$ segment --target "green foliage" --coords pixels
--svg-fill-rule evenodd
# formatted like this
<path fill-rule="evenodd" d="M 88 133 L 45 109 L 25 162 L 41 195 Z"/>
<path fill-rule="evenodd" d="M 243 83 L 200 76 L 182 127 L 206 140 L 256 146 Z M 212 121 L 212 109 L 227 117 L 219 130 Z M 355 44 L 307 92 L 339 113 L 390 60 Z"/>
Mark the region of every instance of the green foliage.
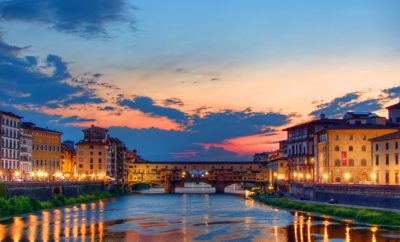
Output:
<path fill-rule="evenodd" d="M 6 186 L 4 184 L 0 183 L 0 199 L 1 197 L 5 198 L 7 194 L 6 191 Z"/>
<path fill-rule="evenodd" d="M 81 195 L 77 197 L 67 198 L 59 194 L 56 198 L 46 201 L 39 201 L 33 198 L 25 197 L 21 196 L 17 197 L 12 197 L 8 199 L 0 197 L 0 217 L 9 216 L 25 213 L 33 212 L 45 209 L 49 209 L 53 208 L 81 203 L 91 202 L 106 198 L 111 198 L 116 196 L 106 192 L 96 192 L 98 193 L 87 194 Z"/>
<path fill-rule="evenodd" d="M 396 212 L 380 210 L 368 209 L 353 208 L 349 207 L 343 207 L 335 205 L 330 205 L 318 204 L 295 201 L 269 196 L 266 194 L 261 194 L 253 199 L 269 205 L 286 209 L 303 211 L 335 216 L 347 219 L 352 219 L 357 221 L 362 222 L 373 224 L 386 225 L 391 225 L 400 226 L 400 212 Z"/>

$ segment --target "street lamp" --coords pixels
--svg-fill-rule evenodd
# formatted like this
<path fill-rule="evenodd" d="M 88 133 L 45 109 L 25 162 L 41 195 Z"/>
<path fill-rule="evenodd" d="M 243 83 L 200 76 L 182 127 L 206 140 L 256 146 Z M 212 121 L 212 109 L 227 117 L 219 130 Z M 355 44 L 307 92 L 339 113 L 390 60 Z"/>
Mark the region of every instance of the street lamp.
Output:
<path fill-rule="evenodd" d="M 375 186 L 376 183 L 376 179 L 377 177 L 374 171 L 371 175 L 372 181 L 373 179 L 373 183 Z"/>
<path fill-rule="evenodd" d="M 348 182 L 351 177 L 352 176 L 348 173 L 345 173 L 344 177 L 345 177 L 346 182 Z"/>
<path fill-rule="evenodd" d="M 323 180 L 324 178 L 325 183 L 328 183 L 328 174 L 324 173 L 323 176 Z"/>

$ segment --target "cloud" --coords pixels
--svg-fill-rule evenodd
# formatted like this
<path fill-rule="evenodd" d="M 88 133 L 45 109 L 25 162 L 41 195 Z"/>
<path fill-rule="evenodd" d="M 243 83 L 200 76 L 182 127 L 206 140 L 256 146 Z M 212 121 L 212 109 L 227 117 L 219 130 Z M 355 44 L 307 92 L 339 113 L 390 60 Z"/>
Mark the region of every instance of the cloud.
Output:
<path fill-rule="evenodd" d="M 224 160 L 248 160 L 250 154 L 254 153 L 254 146 L 257 146 L 257 151 L 269 149 L 272 146 L 267 142 L 268 137 L 276 134 L 274 127 L 280 126 L 289 122 L 289 117 L 283 114 L 270 112 L 252 112 L 250 109 L 242 111 L 225 110 L 218 112 L 210 112 L 201 117 L 196 115 L 190 117 L 191 121 L 185 129 L 179 130 L 161 130 L 156 128 L 142 129 L 129 129 L 125 127 L 110 127 L 111 134 L 118 136 L 129 146 L 133 146 L 138 149 L 145 158 L 152 160 L 166 160 L 164 159 L 179 160 L 183 159 L 190 160 L 213 160 L 217 159 Z M 157 146 L 157 152 L 153 149 Z"/>
<path fill-rule="evenodd" d="M 389 89 L 384 89 L 382 92 L 388 96 L 388 98 L 398 98 L 400 95 L 400 86 L 395 86 L 397 87 L 387 88 Z"/>
<path fill-rule="evenodd" d="M 138 110 L 144 113 L 149 114 L 153 116 L 163 116 L 175 121 L 181 124 L 187 124 L 189 120 L 189 117 L 183 112 L 177 109 L 156 105 L 153 100 L 149 97 L 139 96 L 140 97 L 135 97 L 133 100 L 125 99 L 118 101 L 118 105 L 126 106 L 130 108 Z"/>
<path fill-rule="evenodd" d="M 166 106 L 170 106 L 174 105 L 179 106 L 184 106 L 184 104 L 181 99 L 177 98 L 168 98 L 170 99 L 165 99 L 163 102 L 164 105 Z"/>
<path fill-rule="evenodd" d="M 289 116 L 283 114 L 271 112 L 254 112 L 250 110 L 238 111 L 228 110 L 224 110 L 220 112 L 211 112 L 202 117 L 196 115 L 192 120 L 193 124 L 187 128 L 192 133 L 197 135 L 201 140 L 201 142 L 208 143 L 217 143 L 230 138 L 253 135 L 265 131 L 265 126 L 280 126 L 289 122 Z"/>
<path fill-rule="evenodd" d="M 346 112 L 351 111 L 369 111 L 371 112 L 382 109 L 382 104 L 380 103 L 381 99 L 380 98 L 374 99 L 369 99 L 361 101 L 361 93 L 357 92 L 352 92 L 340 97 L 336 98 L 329 102 L 317 105 L 317 109 L 311 112 L 310 115 L 314 116 L 318 116 L 323 113 L 328 116 L 335 117 L 339 117 L 343 116 Z"/>
<path fill-rule="evenodd" d="M 62 104 L 65 105 L 77 103 L 85 103 L 92 102 L 99 103 L 104 100 L 96 96 L 93 90 L 78 86 L 71 85 L 68 81 L 71 77 L 67 64 L 61 57 L 49 54 L 46 58 L 42 59 L 38 57 L 30 56 L 22 56 L 22 51 L 27 49 L 5 44 L 0 36 L 0 86 L 5 87 L 0 89 L 0 100 L 11 103 L 18 104 L 27 104 L 50 105 L 54 106 Z"/>
<path fill-rule="evenodd" d="M 26 22 L 37 22 L 43 24 L 51 29 L 65 33 L 77 35 L 88 39 L 100 37 L 110 37 L 108 28 L 113 25 L 119 25 L 123 24 L 127 25 L 130 29 L 134 29 L 135 22 L 130 12 L 135 8 L 129 5 L 125 0 L 69 0 L 65 1 L 55 0 L 6 0 L 0 4 L 0 12 L 2 20 L 16 20 Z"/>

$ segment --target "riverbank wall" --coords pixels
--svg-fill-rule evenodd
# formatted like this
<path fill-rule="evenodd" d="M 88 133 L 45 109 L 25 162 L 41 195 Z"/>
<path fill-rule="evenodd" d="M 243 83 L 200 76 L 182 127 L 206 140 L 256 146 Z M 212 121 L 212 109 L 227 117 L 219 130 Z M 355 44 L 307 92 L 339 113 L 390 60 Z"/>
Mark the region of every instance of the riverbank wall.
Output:
<path fill-rule="evenodd" d="M 400 186 L 362 185 L 350 184 L 346 185 L 340 184 L 318 184 L 296 183 L 292 183 L 290 186 L 290 190 L 289 195 L 293 197 L 316 201 L 325 202 L 329 201 L 331 199 L 335 199 L 340 204 L 356 205 L 361 206 L 377 207 L 395 209 L 400 209 Z"/>
<path fill-rule="evenodd" d="M 41 201 L 48 200 L 54 198 L 58 195 L 62 195 L 65 197 L 76 197 L 80 195 L 90 194 L 98 192 L 111 192 L 116 191 L 124 187 L 122 184 L 108 184 L 101 182 L 37 182 L 19 182 L 17 183 L 4 183 L 0 184 L 5 188 L 5 197 L 9 197 L 22 196 L 31 197 Z"/>

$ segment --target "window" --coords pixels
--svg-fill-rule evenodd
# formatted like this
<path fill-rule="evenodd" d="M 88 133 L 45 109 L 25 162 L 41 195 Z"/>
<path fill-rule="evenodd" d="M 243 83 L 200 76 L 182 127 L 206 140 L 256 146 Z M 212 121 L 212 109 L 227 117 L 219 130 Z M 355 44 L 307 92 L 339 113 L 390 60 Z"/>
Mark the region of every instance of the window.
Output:
<path fill-rule="evenodd" d="M 378 166 L 379 164 L 379 155 L 376 155 L 375 160 L 375 165 Z"/>
<path fill-rule="evenodd" d="M 397 184 L 398 185 L 400 181 L 399 178 L 400 178 L 399 175 L 399 171 L 396 171 L 395 174 L 395 184 Z"/>
<path fill-rule="evenodd" d="M 363 140 L 366 140 L 367 139 L 366 135 L 363 135 Z"/>
<path fill-rule="evenodd" d="M 388 141 L 385 145 L 387 151 L 388 149 L 389 151 L 389 145 Z"/>
<path fill-rule="evenodd" d="M 366 152 L 364 151 L 366 151 L 366 146 L 362 146 L 362 151 Z"/>
<path fill-rule="evenodd" d="M 386 154 L 386 165 L 389 165 L 389 154 Z"/>
<path fill-rule="evenodd" d="M 388 185 L 390 182 L 390 178 L 389 171 L 386 171 L 385 176 L 385 183 Z"/>
<path fill-rule="evenodd" d="M 362 159 L 361 162 L 361 166 L 367 166 L 367 162 L 366 159 Z"/>
<path fill-rule="evenodd" d="M 375 150 L 378 151 L 379 149 L 379 145 L 377 144 L 375 144 Z"/>
<path fill-rule="evenodd" d="M 340 166 L 340 161 L 341 160 L 337 159 L 335 161 L 335 166 L 338 167 Z"/>
<path fill-rule="evenodd" d="M 339 146 L 335 146 L 335 151 L 339 151 L 340 150 Z"/>
<path fill-rule="evenodd" d="M 354 159 L 350 159 L 349 162 L 349 166 L 354 166 Z"/>
<path fill-rule="evenodd" d="M 395 149 L 398 149 L 398 142 L 396 140 L 395 145 Z"/>
<path fill-rule="evenodd" d="M 399 160 L 398 153 L 396 153 L 395 156 L 395 162 L 397 166 L 399 164 Z"/>
<path fill-rule="evenodd" d="M 353 140 L 353 135 L 350 135 L 349 138 L 349 140 Z"/>
<path fill-rule="evenodd" d="M 336 135 L 335 138 L 337 140 L 339 140 L 339 135 Z"/>
<path fill-rule="evenodd" d="M 353 147 L 351 146 L 349 146 L 349 151 L 352 152 L 353 151 Z"/>

